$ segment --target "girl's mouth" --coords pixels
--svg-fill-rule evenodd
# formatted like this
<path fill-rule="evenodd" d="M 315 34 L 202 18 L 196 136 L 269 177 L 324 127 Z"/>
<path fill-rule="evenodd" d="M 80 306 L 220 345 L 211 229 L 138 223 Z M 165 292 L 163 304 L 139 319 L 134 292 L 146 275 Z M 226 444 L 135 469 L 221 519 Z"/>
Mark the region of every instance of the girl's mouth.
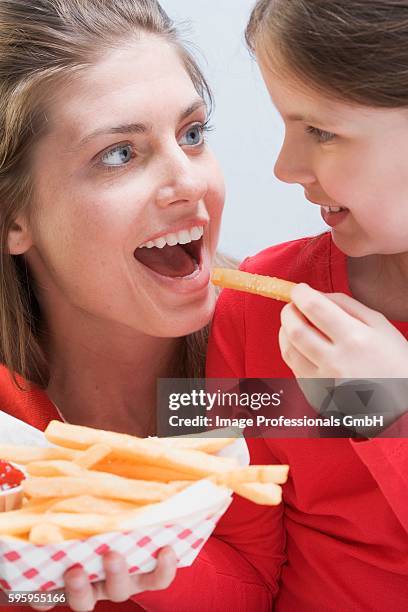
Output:
<path fill-rule="evenodd" d="M 202 243 L 203 245 L 202 228 L 198 234 L 198 227 L 191 230 L 184 230 L 175 234 L 170 234 L 140 246 L 135 250 L 134 255 L 137 261 L 159 275 L 170 278 L 188 278 L 192 279 L 199 274 L 202 261 Z"/>
<path fill-rule="evenodd" d="M 324 221 L 331 227 L 335 227 L 341 223 L 347 217 L 349 213 L 349 209 L 340 207 L 335 207 L 321 206 L 321 214 Z"/>

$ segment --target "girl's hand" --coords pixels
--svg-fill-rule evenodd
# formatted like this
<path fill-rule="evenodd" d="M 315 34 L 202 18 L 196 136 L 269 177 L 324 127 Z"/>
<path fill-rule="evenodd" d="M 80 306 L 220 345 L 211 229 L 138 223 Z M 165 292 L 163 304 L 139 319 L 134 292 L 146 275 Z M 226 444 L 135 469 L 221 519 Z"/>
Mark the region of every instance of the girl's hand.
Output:
<path fill-rule="evenodd" d="M 279 334 L 279 343 L 283 359 L 298 378 L 408 378 L 408 343 L 399 331 L 380 313 L 369 308 L 351 297 L 341 293 L 323 294 L 302 283 L 295 287 L 292 292 L 292 303 L 286 305 L 281 312 L 281 328 Z"/>
<path fill-rule="evenodd" d="M 145 591 L 160 590 L 167 588 L 175 577 L 177 566 L 177 560 L 172 548 L 166 547 L 161 550 L 157 558 L 157 566 L 152 572 L 134 576 L 130 576 L 124 558 L 119 554 L 112 551 L 104 555 L 103 561 L 106 577 L 105 581 L 90 583 L 86 572 L 80 568 L 73 568 L 65 573 L 65 592 L 67 599 L 67 603 L 74 612 L 86 612 L 92 610 L 99 600 L 108 600 L 116 603 L 127 601 L 131 596 Z M 55 606 L 31 606 L 35 609 L 44 611 L 53 609 Z"/>

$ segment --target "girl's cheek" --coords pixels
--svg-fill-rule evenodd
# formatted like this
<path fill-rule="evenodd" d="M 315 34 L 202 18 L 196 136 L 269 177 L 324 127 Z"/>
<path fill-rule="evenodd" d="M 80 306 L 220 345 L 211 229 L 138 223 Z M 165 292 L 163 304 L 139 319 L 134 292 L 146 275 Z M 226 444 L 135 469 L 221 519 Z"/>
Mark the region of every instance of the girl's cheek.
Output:
<path fill-rule="evenodd" d="M 334 201 L 346 206 L 346 202 L 343 200 L 348 200 L 356 187 L 355 182 L 355 165 L 354 169 L 348 164 L 340 164 L 332 164 L 321 169 L 317 175 L 319 184 L 324 192 Z"/>

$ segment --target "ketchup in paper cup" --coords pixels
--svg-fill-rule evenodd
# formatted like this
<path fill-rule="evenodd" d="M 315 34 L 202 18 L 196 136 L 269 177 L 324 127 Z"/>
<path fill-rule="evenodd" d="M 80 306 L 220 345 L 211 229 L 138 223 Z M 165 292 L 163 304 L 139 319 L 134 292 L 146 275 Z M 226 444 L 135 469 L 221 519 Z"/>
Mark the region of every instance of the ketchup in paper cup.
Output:
<path fill-rule="evenodd" d="M 17 509 L 22 506 L 23 494 L 21 483 L 25 476 L 23 472 L 16 465 L 0 459 L 0 512 Z"/>

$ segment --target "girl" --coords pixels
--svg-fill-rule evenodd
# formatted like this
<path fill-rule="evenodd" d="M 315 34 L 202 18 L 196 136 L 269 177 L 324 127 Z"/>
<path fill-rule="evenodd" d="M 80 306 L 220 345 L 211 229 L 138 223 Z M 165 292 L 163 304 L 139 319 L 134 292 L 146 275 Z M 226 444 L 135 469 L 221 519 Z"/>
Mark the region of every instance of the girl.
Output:
<path fill-rule="evenodd" d="M 408 1 L 260 0 L 253 10 L 246 34 L 250 48 L 255 54 L 271 97 L 285 123 L 286 135 L 274 172 L 280 180 L 302 185 L 308 202 L 319 207 L 331 231 L 315 238 L 305 238 L 272 247 L 243 263 L 242 269 L 302 283 L 293 292 L 293 303 L 282 308 L 282 303 L 225 289 L 217 305 L 208 358 L 208 376 L 232 378 L 343 378 L 356 377 L 408 378 L 408 188 L 406 166 L 408 155 Z M 285 506 L 250 514 L 260 543 L 269 542 L 269 556 L 264 559 L 276 610 L 285 612 L 406 610 L 408 605 L 408 449 L 406 439 L 376 439 L 359 441 L 344 439 L 250 441 L 254 462 L 289 463 L 291 479 L 284 488 Z"/>
<path fill-rule="evenodd" d="M 179 41 L 172 23 L 155 0 L 11 0 L 0 2 L 0 212 L 1 260 L 0 299 L 1 409 L 43 430 L 52 419 L 147 436 L 155 433 L 155 393 L 157 377 L 200 375 L 206 327 L 216 301 L 209 284 L 210 266 L 215 253 L 224 198 L 223 182 L 216 162 L 205 142 L 211 93 L 195 61 Z M 191 610 L 198 595 L 211 601 L 221 593 L 234 608 L 244 597 L 255 609 L 269 600 L 268 591 L 250 564 L 231 549 L 226 563 L 226 546 L 212 538 L 195 567 L 196 582 L 183 570 L 169 593 L 159 592 L 173 581 L 176 563 L 172 550 L 163 550 L 154 573 L 131 578 L 122 556 L 111 553 L 104 556 L 106 581 L 91 585 L 85 572 L 78 567 L 65 573 L 65 590 L 70 610 L 92 610 L 98 600 L 110 600 L 96 609 L 138 610 L 138 603 L 157 609 Z"/>

